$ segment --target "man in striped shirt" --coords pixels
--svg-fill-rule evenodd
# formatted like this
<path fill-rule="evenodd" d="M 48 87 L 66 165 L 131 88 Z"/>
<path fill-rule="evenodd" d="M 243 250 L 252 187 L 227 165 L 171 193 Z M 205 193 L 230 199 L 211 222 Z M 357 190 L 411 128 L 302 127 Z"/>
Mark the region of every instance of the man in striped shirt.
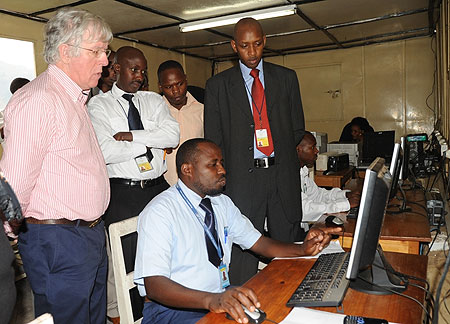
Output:
<path fill-rule="evenodd" d="M 97 85 L 103 66 L 107 65 L 108 45 L 112 38 L 110 27 L 100 17 L 83 10 L 65 8 L 59 11 L 46 25 L 44 56 L 49 65 L 46 71 L 15 93 L 5 109 L 5 134 L 4 151 L 0 166 L 19 199 L 25 218 L 26 230 L 19 234 L 19 247 L 26 272 L 33 290 L 36 316 L 49 312 L 53 315 L 55 323 L 104 323 L 106 314 L 106 279 L 107 265 L 104 227 L 101 217 L 109 203 L 109 182 L 104 160 L 85 106 L 88 90 Z"/>

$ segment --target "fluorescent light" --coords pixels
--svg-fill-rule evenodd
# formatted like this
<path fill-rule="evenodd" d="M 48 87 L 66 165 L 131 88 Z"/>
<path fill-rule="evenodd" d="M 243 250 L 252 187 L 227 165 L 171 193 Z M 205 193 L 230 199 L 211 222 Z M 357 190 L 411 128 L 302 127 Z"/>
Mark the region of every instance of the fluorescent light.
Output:
<path fill-rule="evenodd" d="M 243 18 L 250 17 L 259 20 L 270 18 L 285 16 L 295 14 L 297 6 L 295 4 L 284 6 L 271 8 L 258 10 L 236 14 L 220 17 L 201 20 L 187 23 L 183 23 L 179 25 L 180 31 L 183 32 L 187 32 L 221 26 L 234 24 Z"/>

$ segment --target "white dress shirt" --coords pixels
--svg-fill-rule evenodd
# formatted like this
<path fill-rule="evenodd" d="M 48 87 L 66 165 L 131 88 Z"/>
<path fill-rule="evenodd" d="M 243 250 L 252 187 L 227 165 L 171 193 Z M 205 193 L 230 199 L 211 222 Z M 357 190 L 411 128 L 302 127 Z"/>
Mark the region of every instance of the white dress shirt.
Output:
<path fill-rule="evenodd" d="M 301 177 L 302 205 L 303 215 L 302 222 L 316 222 L 324 213 L 332 213 L 350 210 L 350 205 L 346 195 L 347 190 L 342 190 L 338 188 L 333 188 L 330 190 L 318 187 L 314 181 L 309 176 L 309 169 L 305 166 L 299 170 Z"/>
<path fill-rule="evenodd" d="M 204 230 L 199 221 L 182 197 L 174 185 L 154 198 L 139 215 L 137 252 L 134 273 L 134 281 L 137 285 L 141 296 L 145 296 L 144 278 L 151 276 L 164 276 L 188 288 L 208 292 L 223 292 L 219 276 L 219 270 L 208 259 Z M 239 210 L 228 196 L 222 194 L 217 196 L 210 197 L 216 220 L 216 228 L 224 255 L 224 264 L 229 265 L 231 258 L 232 243 L 238 244 L 244 249 L 250 249 L 262 235 L 253 226 L 247 217 L 243 216 Z M 202 198 L 186 186 L 180 179 L 178 183 L 204 222 L 205 213 L 199 206 Z"/>
<path fill-rule="evenodd" d="M 126 93 L 114 84 L 111 91 L 92 97 L 88 104 L 88 109 L 107 167 L 109 178 L 123 178 L 137 180 L 155 179 L 163 174 L 167 170 L 164 161 L 164 148 L 172 148 L 177 146 L 179 141 L 179 125 L 170 114 L 167 105 L 159 94 L 147 91 L 139 91 L 133 94 L 133 102 L 140 114 L 144 130 L 132 130 L 133 141 L 116 141 L 113 136 L 119 132 L 129 132 L 128 117 L 129 102 L 121 96 Z M 135 158 L 146 153 L 149 146 L 154 157 L 151 163 L 153 170 L 141 173 L 138 169 Z"/>

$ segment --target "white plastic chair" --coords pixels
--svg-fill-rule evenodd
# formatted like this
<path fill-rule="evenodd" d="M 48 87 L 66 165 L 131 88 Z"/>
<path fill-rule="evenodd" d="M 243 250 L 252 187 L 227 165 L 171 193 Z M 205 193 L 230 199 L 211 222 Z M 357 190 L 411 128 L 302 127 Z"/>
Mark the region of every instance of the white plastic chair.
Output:
<path fill-rule="evenodd" d="M 118 307 L 120 316 L 120 320 L 122 324 L 140 324 L 143 318 L 141 318 L 134 322 L 131 300 L 129 292 L 132 289 L 136 286 L 133 281 L 133 277 L 134 271 L 127 274 L 126 271 L 122 247 L 121 238 L 122 237 L 137 231 L 137 224 L 138 216 L 137 216 L 118 222 L 114 223 L 109 226 L 109 236 L 112 256 L 116 290 L 118 303 Z"/>

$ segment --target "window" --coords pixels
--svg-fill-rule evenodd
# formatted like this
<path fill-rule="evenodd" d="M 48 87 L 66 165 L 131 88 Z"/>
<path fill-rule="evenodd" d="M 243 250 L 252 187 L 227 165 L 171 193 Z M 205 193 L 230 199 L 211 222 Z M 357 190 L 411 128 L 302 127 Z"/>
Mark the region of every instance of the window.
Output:
<path fill-rule="evenodd" d="M 36 72 L 34 52 L 34 44 L 31 42 L 0 37 L 0 47 L 2 50 L 0 53 L 0 111 L 3 111 L 11 96 L 10 87 L 11 81 L 18 77 L 26 78 L 32 81 L 36 76 Z"/>

